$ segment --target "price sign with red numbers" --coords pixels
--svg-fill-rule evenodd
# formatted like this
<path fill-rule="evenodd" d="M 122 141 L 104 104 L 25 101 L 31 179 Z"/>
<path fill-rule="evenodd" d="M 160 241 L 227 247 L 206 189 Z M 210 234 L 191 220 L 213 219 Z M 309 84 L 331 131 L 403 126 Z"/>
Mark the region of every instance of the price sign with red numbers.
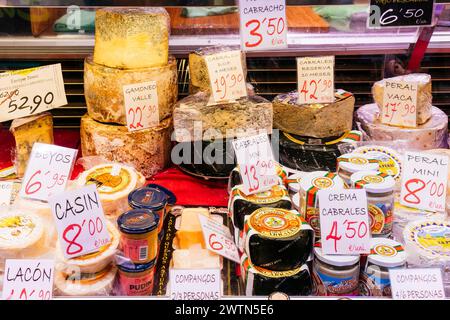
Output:
<path fill-rule="evenodd" d="M 318 191 L 319 206 L 322 249 L 325 254 L 333 254 L 354 255 L 366 253 L 370 253 L 370 229 L 366 191 L 362 189 L 357 189 L 333 190 L 325 189 Z"/>
<path fill-rule="evenodd" d="M 248 194 L 252 194 L 269 190 L 273 186 L 278 184 L 278 178 L 276 172 L 274 159 L 269 138 L 267 134 L 263 133 L 255 136 L 237 139 L 232 142 L 243 183 L 244 193 Z"/>
<path fill-rule="evenodd" d="M 97 251 L 110 242 L 110 238 L 100 198 L 95 185 L 89 185 L 72 191 L 61 193 L 49 199 L 49 204 L 51 208 L 56 225 L 61 249 L 64 255 L 68 259 Z"/>
<path fill-rule="evenodd" d="M 240 262 L 239 254 L 237 248 L 229 231 L 223 224 L 211 218 L 206 217 L 202 215 L 199 215 L 200 224 L 202 228 L 206 246 L 209 250 L 213 252 L 223 256 L 229 259 L 238 263 Z"/>
<path fill-rule="evenodd" d="M 335 101 L 334 84 L 334 72 L 335 56 L 323 56 L 321 57 L 309 57 L 297 58 L 298 93 L 298 104 L 327 103 L 331 103 Z"/>
<path fill-rule="evenodd" d="M 3 283 L 2 299 L 7 300 L 52 300 L 54 271 L 54 260 L 38 260 L 16 259 L 7 259 L 5 265 L 5 269 Z"/>
<path fill-rule="evenodd" d="M 159 125 L 159 116 L 158 99 L 156 81 L 152 81 L 148 82 L 123 86 L 123 90 L 128 131 L 135 131 L 144 129 L 154 127 Z"/>
<path fill-rule="evenodd" d="M 23 198 L 30 198 L 45 201 L 51 196 L 64 191 L 71 174 L 76 156 L 78 151 L 74 149 L 67 148 L 54 145 L 39 143 L 35 143 L 33 146 L 19 195 Z"/>
<path fill-rule="evenodd" d="M 0 73 L 0 122 L 1 122 L 36 114 L 68 104 L 65 92 L 61 64 L 55 64 L 41 67 L 12 71 L 10 72 Z"/>
<path fill-rule="evenodd" d="M 242 97 L 247 96 L 246 81 L 243 70 L 242 61 L 242 56 L 241 51 L 237 50 L 229 51 L 206 56 L 205 59 L 207 65 L 212 91 L 213 104 L 222 103 L 236 100 Z"/>
<path fill-rule="evenodd" d="M 407 206 L 425 210 L 444 212 L 446 208 L 446 197 L 448 166 L 448 156 L 426 153 L 406 152 L 404 156 L 400 201 L 401 204 Z"/>
<path fill-rule="evenodd" d="M 417 98 L 418 88 L 417 83 L 412 83 L 401 81 L 386 81 L 384 91 L 382 112 L 381 113 L 381 121 L 386 124 L 395 126 L 412 127 L 416 127 L 417 125 L 416 119 L 417 115 Z"/>
<path fill-rule="evenodd" d="M 265 50 L 287 48 L 287 34 L 288 26 L 286 16 L 286 0 L 273 0 L 269 2 L 265 0 L 239 0 L 240 22 L 241 45 L 242 51 L 248 51 Z"/>

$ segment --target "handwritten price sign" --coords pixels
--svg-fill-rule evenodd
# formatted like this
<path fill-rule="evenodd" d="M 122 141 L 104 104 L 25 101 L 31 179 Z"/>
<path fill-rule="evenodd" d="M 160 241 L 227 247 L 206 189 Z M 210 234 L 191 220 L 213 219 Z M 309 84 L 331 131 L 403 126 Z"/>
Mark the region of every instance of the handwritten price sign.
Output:
<path fill-rule="evenodd" d="M 267 134 L 261 134 L 255 136 L 238 139 L 233 141 L 233 145 L 243 182 L 244 188 L 244 192 L 247 194 L 252 194 L 268 190 L 274 185 L 278 184 L 278 178 L 276 174 L 275 163 L 269 139 Z"/>
<path fill-rule="evenodd" d="M 110 242 L 110 237 L 108 232 L 103 210 L 97 190 L 95 185 L 91 185 L 72 191 L 59 194 L 49 199 L 49 203 L 55 220 L 60 243 L 64 256 L 68 259 L 97 251 L 103 246 Z"/>
<path fill-rule="evenodd" d="M 400 203 L 403 205 L 425 210 L 442 212 L 445 211 L 448 165 L 448 157 L 444 156 L 427 153 L 422 153 L 406 152 L 403 166 L 404 170 L 402 176 L 401 194 Z"/>
<path fill-rule="evenodd" d="M 429 26 L 432 24 L 433 20 L 434 0 L 408 1 L 394 1 L 370 0 L 370 15 L 368 21 L 368 28 L 402 27 L 413 26 Z"/>
<path fill-rule="evenodd" d="M 44 260 L 6 259 L 2 297 L 5 300 L 48 300 L 52 299 L 53 286 L 54 264 L 54 260 Z"/>
<path fill-rule="evenodd" d="M 287 48 L 287 31 L 288 29 L 286 17 L 286 0 L 274 0 L 269 2 L 262 0 L 239 0 L 240 20 L 241 48 L 245 51 L 268 50 L 272 49 Z"/>
<path fill-rule="evenodd" d="M 35 114 L 67 104 L 67 99 L 65 93 L 61 67 L 61 64 L 55 64 L 41 67 L 2 73 L 0 75 L 0 122 L 6 121 Z"/>
<path fill-rule="evenodd" d="M 156 81 L 152 81 L 148 82 L 123 86 L 127 125 L 129 131 L 134 131 L 154 127 L 159 125 L 159 116 L 158 99 Z"/>
<path fill-rule="evenodd" d="M 33 146 L 19 195 L 24 198 L 30 198 L 40 200 L 47 201 L 50 196 L 64 191 L 73 168 L 73 163 L 77 154 L 77 150 L 48 144 L 36 143 Z"/>
<path fill-rule="evenodd" d="M 326 189 L 318 191 L 319 202 L 322 249 L 325 254 L 345 254 L 354 255 L 370 252 L 370 231 L 366 192 L 365 190 L 352 189 L 336 191 Z"/>
<path fill-rule="evenodd" d="M 298 104 L 325 103 L 331 103 L 335 101 L 334 88 L 334 68 L 335 60 L 334 56 L 325 56 L 321 57 L 309 57 L 297 58 L 298 94 L 299 92 L 298 100 Z"/>
<path fill-rule="evenodd" d="M 233 51 L 228 51 L 206 56 L 205 59 L 208 69 L 213 96 L 214 103 L 219 103 L 233 101 L 245 96 L 247 96 L 247 92 L 244 74 L 242 64 L 242 58 L 241 51 L 237 50 Z"/>
<path fill-rule="evenodd" d="M 170 285 L 170 295 L 172 300 L 217 300 L 221 298 L 221 271 L 218 269 L 173 269 L 172 267 L 169 271 Z"/>
<path fill-rule="evenodd" d="M 417 98 L 418 88 L 417 83 L 410 83 L 402 81 L 395 82 L 393 81 L 386 81 L 385 86 L 383 100 L 383 106 L 381 116 L 382 123 L 396 126 L 413 127 L 417 127 L 416 117 L 417 119 Z"/>
<path fill-rule="evenodd" d="M 442 273 L 439 268 L 409 269 L 396 269 L 394 268 L 389 271 L 392 295 L 393 299 L 402 300 L 432 300 L 445 299 L 445 292 L 443 284 Z"/>

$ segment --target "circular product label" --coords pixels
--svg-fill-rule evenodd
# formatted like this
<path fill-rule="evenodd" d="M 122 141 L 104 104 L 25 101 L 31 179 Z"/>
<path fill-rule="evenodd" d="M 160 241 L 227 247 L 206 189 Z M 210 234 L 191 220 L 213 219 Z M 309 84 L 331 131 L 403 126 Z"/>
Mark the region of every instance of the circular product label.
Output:
<path fill-rule="evenodd" d="M 262 235 L 271 238 L 288 238 L 296 234 L 300 231 L 302 223 L 301 218 L 295 214 L 285 210 L 269 208 L 262 208 L 255 211 L 250 217 L 249 223 L 251 228 Z"/>
<path fill-rule="evenodd" d="M 314 179 L 313 178 L 312 185 L 318 188 L 319 189 L 326 189 L 334 185 L 333 180 L 328 177 L 318 177 Z"/>
<path fill-rule="evenodd" d="M 369 146 L 365 147 L 356 148 L 355 152 L 365 154 L 379 161 L 379 171 L 383 173 L 387 174 L 393 177 L 397 181 L 400 179 L 402 170 L 402 165 L 399 154 L 395 151 L 387 147 L 377 146 Z"/>
<path fill-rule="evenodd" d="M 35 228 L 35 225 L 31 218 L 27 217 L 19 216 L 9 216 L 0 219 L 0 238 L 7 241 L 13 241 L 19 239 L 26 239 L 32 233 Z"/>
<path fill-rule="evenodd" d="M 385 221 L 385 217 L 383 212 L 380 208 L 375 205 L 369 204 L 368 207 L 369 212 L 370 226 L 372 234 L 381 234 L 382 231 L 384 227 Z"/>
<path fill-rule="evenodd" d="M 126 188 L 129 184 L 131 180 L 131 176 L 128 170 L 121 168 L 118 175 L 111 175 L 112 166 L 105 166 L 105 167 L 97 169 L 91 173 L 86 177 L 86 185 L 92 184 L 96 184 L 98 192 L 101 193 L 110 194 L 118 192 Z"/>
<path fill-rule="evenodd" d="M 392 246 L 385 244 L 378 244 L 380 245 L 376 245 L 373 249 L 375 253 L 381 256 L 390 257 L 396 256 L 398 252 L 397 249 Z"/>
<path fill-rule="evenodd" d="M 319 209 L 317 208 L 307 208 L 306 211 L 306 219 L 307 223 L 311 226 L 315 233 L 316 237 L 316 238 L 320 237 L 320 216 Z"/>
<path fill-rule="evenodd" d="M 382 176 L 374 175 L 367 175 L 362 178 L 362 180 L 370 184 L 377 184 L 382 183 L 384 182 L 384 178 Z"/>
<path fill-rule="evenodd" d="M 419 245 L 422 249 L 430 253 L 437 255 L 442 255 L 450 257 L 450 224 L 443 222 L 426 222 L 415 226 L 411 232 L 410 236 L 412 241 Z"/>
<path fill-rule="evenodd" d="M 367 159 L 359 157 L 350 157 L 349 159 L 348 157 L 348 162 L 353 164 L 360 165 L 364 165 L 370 162 Z"/>
<path fill-rule="evenodd" d="M 256 194 L 246 195 L 239 189 L 238 190 L 238 194 L 243 198 L 253 203 L 260 204 L 274 203 L 280 201 L 283 197 L 287 196 L 287 191 L 280 186 L 276 185 L 269 190 L 257 193 Z"/>

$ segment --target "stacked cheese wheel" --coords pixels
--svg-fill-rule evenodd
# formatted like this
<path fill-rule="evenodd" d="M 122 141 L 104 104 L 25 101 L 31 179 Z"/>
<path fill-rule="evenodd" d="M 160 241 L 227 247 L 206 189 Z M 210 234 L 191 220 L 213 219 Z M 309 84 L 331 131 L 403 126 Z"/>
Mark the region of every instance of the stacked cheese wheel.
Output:
<path fill-rule="evenodd" d="M 170 19 L 168 13 L 162 8 L 104 8 L 96 11 L 96 25 L 94 55 L 85 59 L 84 87 L 88 113 L 81 121 L 81 139 L 83 156 L 101 155 L 108 160 L 129 164 L 137 168 L 148 178 L 164 168 L 169 163 L 170 135 L 172 124 L 171 116 L 178 94 L 176 59 L 168 54 L 168 43 L 170 28 Z M 155 82 L 158 103 L 154 112 L 158 113 L 159 124 L 157 126 L 136 131 L 129 131 L 127 127 L 127 111 L 125 106 L 124 85 L 144 85 L 149 82 Z M 134 116 L 139 117 L 138 112 Z"/>

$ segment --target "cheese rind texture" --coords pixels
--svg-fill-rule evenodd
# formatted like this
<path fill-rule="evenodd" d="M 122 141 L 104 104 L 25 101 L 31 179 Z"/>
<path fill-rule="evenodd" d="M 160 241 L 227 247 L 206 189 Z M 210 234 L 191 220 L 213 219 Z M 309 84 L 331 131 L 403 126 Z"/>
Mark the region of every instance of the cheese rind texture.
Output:
<path fill-rule="evenodd" d="M 10 130 L 14 136 L 16 144 L 15 159 L 15 163 L 16 173 L 18 177 L 23 177 L 25 173 L 26 169 L 33 145 L 33 144 L 37 142 L 50 144 L 54 144 L 53 129 L 53 116 L 49 113 L 43 113 L 38 115 L 13 120 L 11 124 Z"/>
<path fill-rule="evenodd" d="M 386 81 L 396 81 L 413 82 L 418 84 L 417 109 L 417 116 L 416 121 L 418 125 L 423 124 L 429 120 L 432 115 L 432 85 L 431 76 L 427 74 L 419 73 L 417 74 L 412 74 L 400 76 L 384 79 L 375 83 L 372 88 L 372 92 L 374 99 L 380 110 L 380 113 L 383 106 L 383 102 L 385 85 Z"/>
<path fill-rule="evenodd" d="M 167 65 L 162 67 L 144 68 L 128 70 L 106 67 L 102 65 L 94 63 L 91 57 L 86 58 L 84 66 L 84 90 L 87 107 L 89 115 L 96 120 L 102 122 L 115 123 L 127 125 L 123 86 L 128 85 L 152 81 L 156 81 L 158 100 L 159 117 L 160 121 L 172 115 L 173 107 L 177 100 L 178 94 L 177 67 L 176 59 L 171 56 Z"/>
<path fill-rule="evenodd" d="M 177 142 L 204 141 L 229 138 L 244 137 L 256 134 L 257 132 L 266 131 L 269 135 L 272 131 L 272 121 L 273 115 L 272 104 L 264 98 L 257 96 L 250 96 L 230 103 L 217 105 L 208 105 L 210 95 L 202 92 L 187 97 L 179 101 L 174 108 L 174 122 L 175 138 Z"/>
<path fill-rule="evenodd" d="M 336 99 L 335 103 L 321 104 L 313 104 L 297 105 L 298 95 L 298 91 L 294 91 L 276 96 L 273 101 L 274 123 L 274 127 L 288 133 L 303 136 L 319 138 L 324 138 L 342 135 L 346 132 L 352 130 L 352 124 L 355 100 L 354 96 L 351 93 L 340 90 L 335 93 Z"/>
<path fill-rule="evenodd" d="M 209 74 L 205 57 L 214 54 L 230 51 L 239 50 L 239 48 L 236 48 L 224 46 L 214 46 L 196 50 L 196 51 L 189 54 L 189 76 L 190 74 L 189 90 L 190 94 L 194 94 L 198 92 L 211 92 L 211 87 Z M 246 56 L 244 52 L 241 52 L 241 58 L 244 77 L 245 79 L 247 74 L 246 60 Z"/>
<path fill-rule="evenodd" d="M 164 8 L 104 8 L 96 11 L 95 26 L 95 35 L 94 62 L 100 64 L 110 67 L 124 69 L 142 68 L 164 66 L 168 64 L 168 56 L 170 25 L 170 16 Z"/>
<path fill-rule="evenodd" d="M 138 131 L 129 132 L 126 126 L 104 124 L 96 121 L 87 115 L 81 118 L 81 147 L 83 156 L 102 156 L 109 161 L 122 163 L 132 166 L 147 178 L 164 169 L 168 164 L 170 160 L 170 148 L 171 144 L 170 137 L 172 126 L 172 119 L 168 118 L 162 121 L 159 126 Z"/>
<path fill-rule="evenodd" d="M 408 143 L 408 147 L 419 150 L 426 150 L 438 148 L 448 148 L 448 117 L 443 111 L 436 107 L 432 107 L 432 115 L 429 121 L 415 128 L 403 128 L 391 126 L 383 124 L 379 121 L 379 110 L 377 104 L 369 104 L 359 108 L 356 113 L 356 122 L 359 130 L 363 132 L 363 141 L 391 141 L 402 140 Z"/>

